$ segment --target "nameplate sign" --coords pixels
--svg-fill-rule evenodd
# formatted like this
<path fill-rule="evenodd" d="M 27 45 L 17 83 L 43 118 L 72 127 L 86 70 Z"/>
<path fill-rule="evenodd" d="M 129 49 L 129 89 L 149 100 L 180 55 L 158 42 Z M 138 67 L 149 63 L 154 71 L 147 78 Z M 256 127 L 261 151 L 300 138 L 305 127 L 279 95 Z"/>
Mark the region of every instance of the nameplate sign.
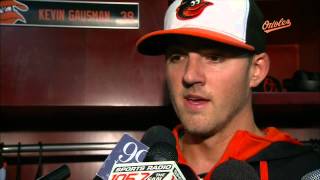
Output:
<path fill-rule="evenodd" d="M 1 0 L 0 5 L 0 25 L 27 26 L 60 27 L 89 28 L 99 28 L 122 29 L 139 29 L 139 3 L 131 2 L 105 2 L 83 1 L 59 1 L 37 0 Z"/>

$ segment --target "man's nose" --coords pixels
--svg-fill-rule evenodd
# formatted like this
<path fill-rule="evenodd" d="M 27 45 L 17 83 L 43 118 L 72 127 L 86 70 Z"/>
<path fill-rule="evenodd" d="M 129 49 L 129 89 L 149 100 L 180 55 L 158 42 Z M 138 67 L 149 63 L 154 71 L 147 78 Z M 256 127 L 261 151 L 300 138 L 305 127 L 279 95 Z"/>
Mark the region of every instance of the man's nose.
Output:
<path fill-rule="evenodd" d="M 199 84 L 203 85 L 205 82 L 205 75 L 204 73 L 202 56 L 196 53 L 189 53 L 188 58 L 186 62 L 185 71 L 184 69 L 183 83 L 187 86 L 191 86 L 195 84 Z"/>

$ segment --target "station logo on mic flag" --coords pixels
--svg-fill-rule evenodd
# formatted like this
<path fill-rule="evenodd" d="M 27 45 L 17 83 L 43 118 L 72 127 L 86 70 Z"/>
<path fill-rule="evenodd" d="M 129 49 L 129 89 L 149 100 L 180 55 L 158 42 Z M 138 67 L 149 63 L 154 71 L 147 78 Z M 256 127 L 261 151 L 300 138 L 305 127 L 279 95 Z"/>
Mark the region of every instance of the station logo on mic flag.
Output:
<path fill-rule="evenodd" d="M 185 176 L 183 174 L 179 168 L 175 161 L 159 161 L 157 162 L 149 162 L 131 163 L 115 164 L 109 177 L 109 180 L 186 180 Z"/>
<path fill-rule="evenodd" d="M 110 175 L 112 169 L 115 164 L 144 162 L 143 161 L 148 151 L 149 147 L 125 133 L 104 162 L 102 167 L 100 169 L 96 175 L 100 177 L 101 179 L 106 180 L 107 180 Z"/>

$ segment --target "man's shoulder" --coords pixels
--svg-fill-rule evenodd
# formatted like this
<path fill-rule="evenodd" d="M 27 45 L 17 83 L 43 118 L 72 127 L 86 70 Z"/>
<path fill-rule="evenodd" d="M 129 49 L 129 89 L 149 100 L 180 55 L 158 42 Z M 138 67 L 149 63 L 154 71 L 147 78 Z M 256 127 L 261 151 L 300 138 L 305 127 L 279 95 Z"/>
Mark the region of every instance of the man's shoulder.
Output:
<path fill-rule="evenodd" d="M 316 151 L 312 146 L 310 146 L 299 144 L 295 144 L 287 142 L 276 142 L 274 143 L 273 143 L 269 146 L 261 151 L 249 160 L 250 161 L 254 161 L 267 160 L 269 161 L 274 160 L 287 159 L 298 158 L 298 159 L 303 157 L 307 159 L 311 157 L 316 159 L 320 158 L 320 152 Z"/>
<path fill-rule="evenodd" d="M 320 169 L 320 153 L 311 146 L 302 145 L 294 144 L 286 142 L 277 142 L 272 144 L 268 147 L 260 152 L 255 156 L 249 159 L 248 162 L 258 168 L 261 161 L 265 161 L 268 163 L 269 175 L 270 179 L 300 179 L 304 175 L 315 170 Z"/>

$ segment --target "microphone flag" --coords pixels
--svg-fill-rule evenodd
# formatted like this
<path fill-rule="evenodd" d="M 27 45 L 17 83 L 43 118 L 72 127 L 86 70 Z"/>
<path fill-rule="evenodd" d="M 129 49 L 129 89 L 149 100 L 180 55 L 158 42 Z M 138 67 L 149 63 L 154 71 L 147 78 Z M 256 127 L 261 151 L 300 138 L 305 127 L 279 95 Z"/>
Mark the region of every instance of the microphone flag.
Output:
<path fill-rule="evenodd" d="M 135 139 L 131 136 L 129 134 L 125 133 L 104 162 L 102 166 L 96 175 L 97 176 L 104 180 L 107 180 L 111 172 L 112 168 L 115 164 L 128 163 L 134 163 L 143 162 L 149 148 L 149 147 L 139 141 Z"/>
<path fill-rule="evenodd" d="M 135 180 L 133 179 L 140 180 L 186 180 L 185 176 L 183 175 L 175 161 L 159 161 L 157 162 L 147 162 L 135 163 L 115 164 L 113 167 L 110 176 L 109 175 L 109 180 Z"/>

